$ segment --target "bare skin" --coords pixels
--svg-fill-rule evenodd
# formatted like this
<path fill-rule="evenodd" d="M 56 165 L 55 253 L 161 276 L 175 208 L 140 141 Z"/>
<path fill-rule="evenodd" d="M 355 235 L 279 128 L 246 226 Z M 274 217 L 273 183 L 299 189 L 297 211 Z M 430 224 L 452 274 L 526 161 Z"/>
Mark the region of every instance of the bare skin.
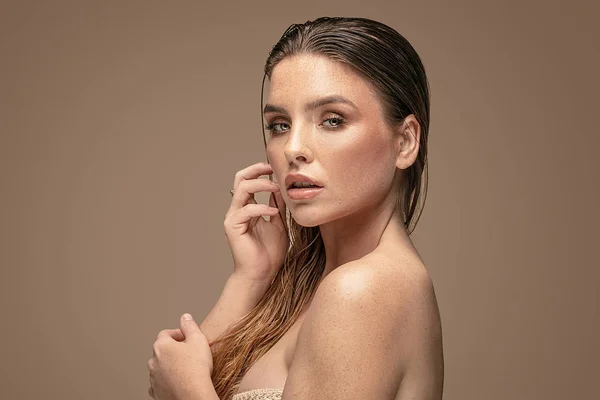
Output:
<path fill-rule="evenodd" d="M 242 380 L 238 392 L 260 388 L 283 388 L 283 399 L 365 399 L 441 399 L 443 383 L 443 357 L 440 316 L 433 288 L 425 267 L 404 227 L 396 205 L 404 171 L 414 163 L 419 151 L 420 125 L 414 116 L 408 116 L 402 124 L 393 127 L 386 123 L 380 100 L 368 82 L 346 66 L 320 56 L 302 54 L 286 58 L 275 67 L 271 78 L 265 117 L 272 130 L 267 149 L 275 180 L 279 183 L 282 196 L 295 221 L 304 226 L 319 226 L 325 246 L 327 263 L 320 285 L 312 302 L 297 322 L 276 345 L 251 367 Z M 305 200 L 291 200 L 284 182 L 287 173 L 303 173 L 317 180 L 323 188 L 318 196 Z M 309 107 L 316 101 L 331 96 L 343 97 L 354 105 L 338 102 Z"/>
<path fill-rule="evenodd" d="M 405 230 L 396 204 L 400 192 L 404 171 L 414 163 L 419 150 L 420 126 L 413 114 L 396 126 L 386 124 L 379 99 L 366 80 L 345 66 L 322 57 L 303 54 L 284 59 L 274 68 L 265 115 L 271 134 L 267 149 L 271 164 L 257 164 L 238 172 L 234 186 L 235 191 L 224 224 L 234 260 L 231 288 L 249 287 L 246 299 L 241 299 L 224 294 L 222 307 L 227 307 L 228 315 L 220 310 L 210 321 L 225 324 L 264 291 L 263 282 L 269 282 L 287 248 L 282 220 L 278 215 L 289 209 L 296 222 L 305 226 L 318 226 L 325 245 L 327 262 L 315 296 L 291 329 L 247 371 L 237 392 L 263 388 L 282 388 L 283 399 L 442 399 L 444 371 L 440 316 L 432 284 L 422 260 Z M 219 334 L 223 327 L 204 324 L 206 334 L 192 321 L 181 320 L 181 329 L 161 331 L 154 346 L 154 353 L 148 365 L 150 373 L 150 395 L 156 398 L 219 399 L 210 378 L 213 364 L 207 336 Z M 314 178 L 322 188 L 318 196 L 307 200 L 295 200 L 289 197 L 284 177 L 291 172 L 302 173 Z M 272 191 L 271 206 L 276 197 L 280 210 L 257 204 L 251 195 L 259 191 Z M 275 175 L 276 184 L 256 177 L 271 172 Z M 260 215 L 273 216 L 267 223 Z"/>

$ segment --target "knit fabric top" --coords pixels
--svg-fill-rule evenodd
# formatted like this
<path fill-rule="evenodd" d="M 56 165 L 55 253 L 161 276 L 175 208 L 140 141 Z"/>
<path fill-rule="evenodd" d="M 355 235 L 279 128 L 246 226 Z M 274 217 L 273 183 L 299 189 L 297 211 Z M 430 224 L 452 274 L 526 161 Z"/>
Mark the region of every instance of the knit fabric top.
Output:
<path fill-rule="evenodd" d="M 261 388 L 259 389 L 249 390 L 235 394 L 232 398 L 232 400 L 281 400 L 282 398 L 283 388 Z"/>

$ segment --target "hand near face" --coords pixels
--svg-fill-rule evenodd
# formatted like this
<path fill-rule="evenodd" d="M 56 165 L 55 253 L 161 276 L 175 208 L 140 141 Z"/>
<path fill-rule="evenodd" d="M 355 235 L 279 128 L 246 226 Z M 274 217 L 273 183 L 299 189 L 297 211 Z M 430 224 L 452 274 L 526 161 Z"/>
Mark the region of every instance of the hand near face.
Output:
<path fill-rule="evenodd" d="M 148 362 L 148 367 L 150 374 L 150 384 L 149 393 L 151 397 L 157 400 L 169 400 L 193 398 L 193 393 L 199 392 L 200 377 L 212 375 L 213 363 L 212 354 L 207 340 L 192 317 L 185 319 L 186 313 L 180 318 L 180 329 L 167 329 L 160 332 L 153 346 L 153 356 Z"/>

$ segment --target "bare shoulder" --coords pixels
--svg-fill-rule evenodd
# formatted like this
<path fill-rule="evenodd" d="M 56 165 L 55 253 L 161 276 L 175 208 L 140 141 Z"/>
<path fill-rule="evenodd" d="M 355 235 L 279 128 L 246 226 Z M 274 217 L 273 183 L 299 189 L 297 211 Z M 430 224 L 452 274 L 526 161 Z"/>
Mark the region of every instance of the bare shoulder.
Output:
<path fill-rule="evenodd" d="M 432 283 L 424 267 L 403 260 L 395 264 L 393 258 L 380 254 L 374 254 L 340 266 L 325 277 L 318 288 L 299 333 L 297 350 L 290 369 L 284 392 L 284 399 L 295 398 L 383 398 L 391 399 L 410 398 L 441 399 L 441 386 L 443 379 L 443 364 L 440 370 L 441 344 L 441 332 L 439 328 L 439 316 Z"/>
<path fill-rule="evenodd" d="M 380 253 L 372 253 L 361 259 L 342 265 L 330 273 L 323 281 L 318 289 L 321 302 L 342 303 L 347 306 L 355 305 L 362 311 L 379 316 L 389 323 L 397 327 L 405 326 L 408 319 L 415 323 L 414 319 L 425 318 L 421 323 L 427 325 L 439 323 L 439 312 L 433 284 L 425 266 L 416 258 L 396 257 Z M 411 330 L 416 326 L 411 324 Z"/>
<path fill-rule="evenodd" d="M 443 341 L 441 319 L 434 286 L 426 267 L 417 255 L 392 253 L 374 253 L 354 263 L 346 272 L 362 278 L 365 283 L 363 290 L 367 293 L 376 292 L 373 296 L 380 302 L 390 305 L 388 317 L 395 328 L 399 329 L 397 346 L 405 347 L 407 351 L 393 349 L 402 359 L 402 378 L 397 395 L 396 400 L 417 398 L 424 399 L 442 399 L 444 375 Z"/>
<path fill-rule="evenodd" d="M 319 288 L 324 296 L 340 294 L 341 289 L 345 293 L 377 300 L 389 300 L 401 306 L 408 297 L 425 295 L 433 293 L 433 285 L 424 265 L 414 259 L 395 259 L 386 254 L 372 253 L 367 256 L 340 266 L 327 275 Z"/>

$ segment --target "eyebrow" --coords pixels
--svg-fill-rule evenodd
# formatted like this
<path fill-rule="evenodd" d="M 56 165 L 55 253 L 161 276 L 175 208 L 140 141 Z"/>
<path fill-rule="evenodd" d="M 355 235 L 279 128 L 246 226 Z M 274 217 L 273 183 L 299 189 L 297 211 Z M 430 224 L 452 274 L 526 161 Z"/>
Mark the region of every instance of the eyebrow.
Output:
<path fill-rule="evenodd" d="M 325 105 L 337 103 L 345 104 L 350 106 L 358 110 L 358 108 L 353 102 L 346 98 L 342 96 L 336 95 L 332 95 L 321 98 L 315 100 L 315 101 L 307 103 L 304 108 L 305 111 L 308 112 Z M 285 108 L 267 103 L 264 108 L 263 114 L 270 112 L 277 112 L 287 114 L 287 110 Z"/>

